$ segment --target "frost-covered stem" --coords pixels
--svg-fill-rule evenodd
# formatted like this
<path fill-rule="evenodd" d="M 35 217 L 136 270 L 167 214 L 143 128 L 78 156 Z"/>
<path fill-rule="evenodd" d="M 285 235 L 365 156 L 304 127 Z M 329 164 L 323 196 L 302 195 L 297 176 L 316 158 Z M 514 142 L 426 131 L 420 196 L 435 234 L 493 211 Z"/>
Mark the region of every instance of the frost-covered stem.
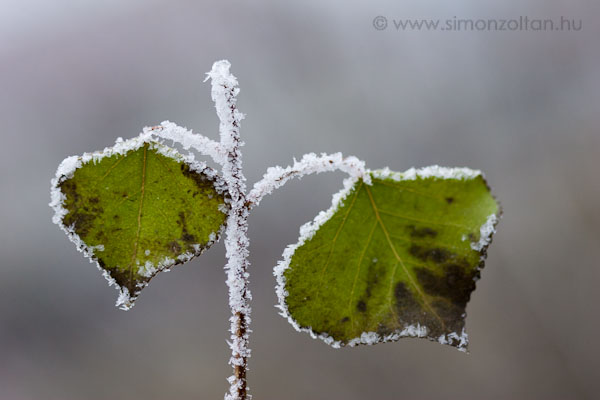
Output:
<path fill-rule="evenodd" d="M 280 187 L 293 178 L 300 178 L 306 175 L 317 173 L 339 170 L 348 174 L 352 177 L 362 178 L 368 183 L 370 183 L 370 176 L 365 173 L 365 163 L 354 156 L 343 157 L 341 153 L 327 154 L 323 153 L 319 156 L 313 153 L 309 153 L 304 155 L 300 161 L 294 160 L 294 165 L 283 168 L 278 166 L 269 168 L 260 181 L 256 182 L 253 188 L 247 196 L 249 206 L 252 207 L 259 204 L 263 197 Z"/>
<path fill-rule="evenodd" d="M 230 347 L 232 352 L 230 362 L 235 372 L 228 380 L 231 386 L 229 391 L 225 396 L 225 400 L 248 400 L 246 375 L 248 359 L 250 355 L 248 344 L 251 309 L 249 305 L 251 296 L 248 286 L 248 254 L 247 221 L 249 209 L 247 205 L 245 179 L 242 169 L 242 156 L 240 148 L 244 143 L 240 140 L 239 129 L 243 114 L 236 109 L 236 97 L 239 92 L 237 79 L 229 72 L 230 63 L 224 60 L 214 63 L 212 69 L 207 75 L 207 79 L 211 79 L 212 89 L 212 96 L 220 122 L 220 143 L 226 153 L 226 161 L 222 165 L 223 176 L 227 183 L 231 199 L 231 208 L 228 215 L 225 244 L 228 261 L 225 267 L 227 274 L 227 284 L 229 288 L 229 303 L 232 314 L 230 331 L 231 337 Z"/>

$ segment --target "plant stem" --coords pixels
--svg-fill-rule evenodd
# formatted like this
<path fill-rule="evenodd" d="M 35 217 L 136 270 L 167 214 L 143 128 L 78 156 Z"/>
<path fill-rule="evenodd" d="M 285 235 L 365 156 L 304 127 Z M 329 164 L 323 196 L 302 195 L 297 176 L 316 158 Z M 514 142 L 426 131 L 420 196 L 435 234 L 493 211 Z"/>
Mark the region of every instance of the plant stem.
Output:
<path fill-rule="evenodd" d="M 244 400 L 249 399 L 247 384 L 247 366 L 250 350 L 248 346 L 250 318 L 251 309 L 249 305 L 252 297 L 249 289 L 248 258 L 249 253 L 248 248 L 249 242 L 247 234 L 249 208 L 246 203 L 246 187 L 242 167 L 242 155 L 240 149 L 243 143 L 240 139 L 239 128 L 243 115 L 236 109 L 236 97 L 239 92 L 237 79 L 229 72 L 230 64 L 227 60 L 213 63 L 213 68 L 207 75 L 207 79 L 211 79 L 212 89 L 211 93 L 220 121 L 219 131 L 224 158 L 221 162 L 223 177 L 227 183 L 231 200 L 227 223 L 225 244 L 228 261 L 225 267 L 227 274 L 227 284 L 229 288 L 229 304 L 232 314 L 230 321 L 231 342 L 229 343 L 232 353 L 229 363 L 233 368 L 234 374 L 228 378 L 230 389 L 225 396 L 225 400 Z"/>
<path fill-rule="evenodd" d="M 249 288 L 248 258 L 249 254 L 247 233 L 249 212 L 251 207 L 258 204 L 262 198 L 294 177 L 301 177 L 308 174 L 328 171 L 341 170 L 353 176 L 364 178 L 364 163 L 354 157 L 343 158 L 340 153 L 317 156 L 313 154 L 305 155 L 302 160 L 287 168 L 274 167 L 269 169 L 261 181 L 256 184 L 251 192 L 247 193 L 244 174 L 242 168 L 242 154 L 240 149 L 243 144 L 239 135 L 240 123 L 244 116 L 237 109 L 236 104 L 239 91 L 237 79 L 229 72 L 230 62 L 223 60 L 214 63 L 212 69 L 207 75 L 212 85 L 211 93 L 220 122 L 220 143 L 216 144 L 205 138 L 194 139 L 198 144 L 197 148 L 212 156 L 214 160 L 222 166 L 223 177 L 226 181 L 231 199 L 227 222 L 225 245 L 228 260 L 225 269 L 227 273 L 227 284 L 229 288 L 229 304 L 232 314 L 230 321 L 231 342 L 229 342 L 232 354 L 229 362 L 235 373 L 228 378 L 230 389 L 224 400 L 250 400 L 247 384 L 247 366 L 250 353 L 248 342 L 250 332 L 251 296 Z M 171 132 L 168 137 L 184 136 L 176 132 Z"/>

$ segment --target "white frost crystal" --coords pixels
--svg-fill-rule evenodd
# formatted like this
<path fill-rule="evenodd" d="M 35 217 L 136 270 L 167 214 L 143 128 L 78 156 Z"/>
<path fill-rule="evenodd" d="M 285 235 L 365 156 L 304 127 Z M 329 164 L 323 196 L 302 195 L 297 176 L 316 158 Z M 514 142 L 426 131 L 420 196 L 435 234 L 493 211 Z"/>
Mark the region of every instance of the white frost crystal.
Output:
<path fill-rule="evenodd" d="M 477 251 L 480 251 L 490 244 L 492 236 L 495 232 L 495 226 L 498 222 L 498 218 L 495 214 L 491 214 L 487 219 L 485 223 L 480 227 L 480 240 L 477 242 L 471 244 L 471 248 Z"/>
<path fill-rule="evenodd" d="M 220 143 L 214 141 L 198 133 L 194 133 L 186 128 L 178 126 L 170 121 L 164 121 L 158 126 L 144 128 L 144 132 L 154 136 L 160 139 L 167 139 L 177 143 L 181 144 L 183 148 L 187 150 L 191 148 L 203 155 L 209 156 L 217 163 L 221 165 L 227 162 L 226 157 L 227 155 L 225 150 Z"/>
<path fill-rule="evenodd" d="M 455 168 L 443 167 L 436 165 L 434 165 L 418 169 L 412 168 L 404 172 L 394 172 L 387 168 L 372 171 L 373 178 L 392 179 L 397 181 L 416 180 L 418 177 L 424 179 L 433 177 L 443 179 L 456 179 L 461 180 L 472 179 L 483 174 L 478 170 L 473 170 L 465 167 Z"/>
<path fill-rule="evenodd" d="M 280 187 L 293 178 L 300 178 L 306 175 L 316 173 L 329 172 L 339 170 L 348 174 L 354 178 L 363 178 L 367 184 L 370 184 L 370 177 L 365 170 L 365 163 L 353 156 L 344 158 L 341 153 L 337 153 L 329 155 L 324 153 L 318 156 L 314 153 L 310 153 L 303 156 L 300 161 L 294 160 L 294 165 L 283 168 L 278 166 L 269 168 L 261 180 L 256 183 L 248 196 L 248 200 L 254 205 L 258 204 L 264 196 L 271 193 L 276 189 Z"/>
<path fill-rule="evenodd" d="M 207 75 L 206 80 L 210 79 L 212 88 L 211 93 L 220 122 L 219 130 L 220 134 L 220 145 L 225 155 L 222 161 L 222 169 L 223 177 L 227 185 L 231 199 L 227 223 L 225 244 L 228 261 L 225 267 L 227 274 L 227 283 L 229 290 L 229 304 L 232 314 L 230 321 L 231 342 L 228 342 L 232 352 L 230 363 L 235 369 L 240 368 L 245 371 L 247 360 L 250 356 L 250 350 L 248 344 L 251 309 L 249 303 L 252 297 L 248 285 L 248 252 L 249 241 L 247 237 L 247 227 L 248 209 L 246 205 L 246 193 L 245 178 L 242 171 L 242 160 L 240 148 L 243 144 L 239 134 L 240 123 L 244 116 L 236 108 L 236 97 L 239 92 L 237 79 L 230 73 L 230 62 L 223 60 L 213 64 L 213 68 Z M 233 375 L 228 380 L 230 384 L 230 391 L 224 395 L 226 400 L 238 400 L 247 390 L 245 379 Z"/>

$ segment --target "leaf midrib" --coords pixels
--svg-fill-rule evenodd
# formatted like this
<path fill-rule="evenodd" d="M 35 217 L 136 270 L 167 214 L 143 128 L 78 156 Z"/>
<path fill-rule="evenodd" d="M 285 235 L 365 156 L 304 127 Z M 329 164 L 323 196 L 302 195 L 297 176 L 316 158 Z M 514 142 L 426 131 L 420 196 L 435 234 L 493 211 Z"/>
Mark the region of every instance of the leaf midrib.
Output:
<path fill-rule="evenodd" d="M 399 255 L 392 241 L 385 225 L 380 215 L 372 193 L 368 186 L 364 185 L 365 189 L 366 190 L 377 221 L 381 228 L 386 238 L 386 240 L 396 259 L 400 264 L 409 280 L 411 284 L 415 289 L 421 298 L 424 304 L 427 308 L 440 322 L 445 329 L 445 324 L 443 320 L 435 311 L 430 304 L 425 294 L 417 284 L 409 270 L 404 263 L 402 259 Z"/>
<path fill-rule="evenodd" d="M 146 172 L 147 164 L 147 153 L 148 145 L 144 143 L 144 149 L 142 165 L 142 177 L 140 199 L 138 212 L 137 223 L 137 230 L 133 251 L 131 262 L 129 267 L 130 269 L 130 285 L 133 281 L 134 264 L 137 254 L 138 249 L 142 223 L 142 213 L 143 205 L 145 190 Z"/>
<path fill-rule="evenodd" d="M 367 193 L 376 218 L 376 223 L 373 227 L 380 226 L 386 238 L 386 240 L 397 261 L 402 267 L 406 276 L 408 277 L 410 283 L 415 289 L 422 300 L 425 306 L 440 322 L 445 329 L 445 324 L 443 320 L 435 311 L 430 304 L 425 294 L 417 284 L 412 275 L 397 252 L 385 225 L 382 220 L 370 189 L 361 179 L 359 185 L 343 218 L 330 245 L 331 246 L 325 264 L 321 270 L 319 282 L 316 292 L 316 300 L 321 295 L 323 278 L 331 259 L 332 254 L 334 250 L 337 239 L 344 226 L 347 219 L 352 211 L 360 191 L 364 186 Z M 358 264 L 354 282 L 349 296 L 348 305 L 352 304 L 356 282 L 360 270 L 363 257 L 361 256 Z M 370 244 L 368 240 L 363 256 Z M 394 276 L 397 267 L 396 263 L 394 270 Z M 373 231 L 371 229 L 371 237 Z M 397 317 L 394 312 L 395 319 Z"/>

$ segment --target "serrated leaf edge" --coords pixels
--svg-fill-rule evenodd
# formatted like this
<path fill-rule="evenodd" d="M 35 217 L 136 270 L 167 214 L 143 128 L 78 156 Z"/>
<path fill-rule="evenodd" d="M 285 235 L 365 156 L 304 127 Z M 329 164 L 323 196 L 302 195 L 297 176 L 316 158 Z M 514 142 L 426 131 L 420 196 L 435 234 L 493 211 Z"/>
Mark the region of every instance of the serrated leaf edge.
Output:
<path fill-rule="evenodd" d="M 196 161 L 192 152 L 184 156 L 176 150 L 163 144 L 162 140 L 157 139 L 151 131 L 144 130 L 139 136 L 126 140 L 118 138 L 113 147 L 107 147 L 101 151 L 86 153 L 80 156 L 69 156 L 61 162 L 51 182 L 51 199 L 49 206 L 55 211 L 52 220 L 66 234 L 69 239 L 84 256 L 101 271 L 109 286 L 113 286 L 120 292 L 115 305 L 123 310 L 129 310 L 135 305 L 135 301 L 143 289 L 148 286 L 150 280 L 160 272 L 170 270 L 173 266 L 184 263 L 202 254 L 213 244 L 219 241 L 226 226 L 226 221 L 210 241 L 203 246 L 198 245 L 194 246 L 195 251 L 182 254 L 175 259 L 166 257 L 156 265 L 149 262 L 140 267 L 145 269 L 147 280 L 138 284 L 135 293 L 130 293 L 126 287 L 121 287 L 99 263 L 94 256 L 95 251 L 104 250 L 96 246 L 88 246 L 76 233 L 73 226 L 67 226 L 63 224 L 63 219 L 69 213 L 64 207 L 66 196 L 60 189 L 61 183 L 73 177 L 75 171 L 90 162 L 96 163 L 107 157 L 118 155 L 124 155 L 128 152 L 137 150 L 146 144 L 160 154 L 176 161 L 188 164 L 191 170 L 205 175 L 214 182 L 215 188 L 219 194 L 227 194 L 227 184 L 216 171 L 202 162 Z M 225 195 L 226 205 L 230 201 Z M 224 214 L 228 214 L 228 210 L 223 209 Z"/>
<path fill-rule="evenodd" d="M 333 348 L 350 347 L 397 341 L 401 338 L 408 337 L 416 337 L 427 338 L 427 328 L 418 324 L 405 326 L 403 329 L 384 336 L 380 335 L 376 332 L 363 332 L 361 336 L 344 343 L 325 333 L 315 333 L 311 327 L 303 327 L 291 316 L 286 303 L 287 292 L 285 288 L 286 280 L 284 274 L 289 267 L 295 251 L 307 241 L 311 239 L 321 226 L 328 221 L 343 204 L 348 195 L 359 178 L 351 177 L 344 180 L 343 189 L 333 195 L 331 208 L 320 212 L 314 219 L 301 226 L 299 231 L 300 235 L 297 243 L 288 245 L 284 250 L 282 258 L 274 268 L 273 273 L 276 279 L 276 292 L 278 299 L 278 304 L 274 306 L 280 310 L 280 315 L 285 318 L 299 332 L 306 332 L 314 339 L 320 339 Z M 404 172 L 395 172 L 386 167 L 378 170 L 367 170 L 365 175 L 380 179 L 391 179 L 397 181 L 415 180 L 421 178 L 469 180 L 484 176 L 482 172 L 465 167 L 451 168 L 435 165 L 421 168 L 411 168 Z M 480 228 L 480 241 L 471 243 L 471 247 L 481 253 L 478 270 L 482 270 L 487 254 L 487 249 L 491 243 L 495 228 L 502 214 L 501 206 L 498 205 L 498 214 L 491 214 Z M 452 343 L 458 341 L 457 350 L 467 353 L 468 336 L 464 327 L 459 335 L 455 332 L 437 337 L 437 342 L 444 344 Z"/>

